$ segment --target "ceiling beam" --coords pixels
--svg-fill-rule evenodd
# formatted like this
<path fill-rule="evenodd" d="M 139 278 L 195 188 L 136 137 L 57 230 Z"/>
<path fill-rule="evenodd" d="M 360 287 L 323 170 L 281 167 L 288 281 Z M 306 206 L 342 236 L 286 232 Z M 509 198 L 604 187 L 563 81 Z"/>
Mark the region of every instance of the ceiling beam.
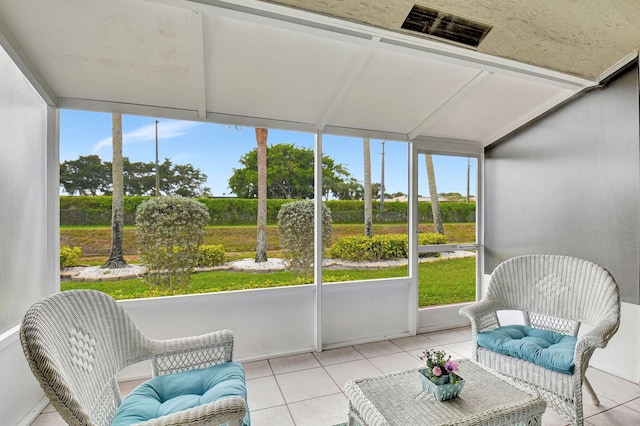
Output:
<path fill-rule="evenodd" d="M 337 83 L 333 90 L 329 93 L 328 101 L 323 108 L 317 123 L 317 129 L 323 129 L 335 114 L 341 104 L 351 89 L 354 83 L 370 59 L 375 49 L 375 45 L 381 40 L 376 37 L 359 49 L 358 53 L 354 58 L 341 76 L 335 79 Z"/>
<path fill-rule="evenodd" d="M 454 106 L 476 87 L 480 82 L 491 73 L 484 71 L 480 71 L 474 77 L 443 103 L 408 134 L 408 140 L 413 140 L 431 125 L 443 114 L 450 110 Z"/>
<path fill-rule="evenodd" d="M 206 118 L 207 110 L 206 80 L 205 76 L 207 75 L 205 56 L 204 26 L 202 13 L 197 11 L 191 11 L 192 15 L 191 17 L 193 26 L 192 55 L 193 60 L 192 65 L 192 73 L 194 85 L 194 94 L 196 101 L 198 113 L 198 117 L 202 119 Z"/>

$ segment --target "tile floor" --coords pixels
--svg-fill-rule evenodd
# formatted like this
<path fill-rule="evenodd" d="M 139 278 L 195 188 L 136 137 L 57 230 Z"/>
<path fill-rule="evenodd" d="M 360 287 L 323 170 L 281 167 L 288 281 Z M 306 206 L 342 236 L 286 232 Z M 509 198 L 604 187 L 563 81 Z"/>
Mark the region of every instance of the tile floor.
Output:
<path fill-rule="evenodd" d="M 382 341 L 330 350 L 245 363 L 248 391 L 248 402 L 253 426 L 316 426 L 330 426 L 347 421 L 348 403 L 343 391 L 345 381 L 353 378 L 364 377 L 421 366 L 416 355 L 426 347 L 438 347 L 457 357 L 470 357 L 470 331 L 467 327 L 452 330 L 422 334 L 411 337 Z M 640 386 L 617 378 L 611 378 L 601 371 L 591 368 L 586 372 L 602 403 L 598 407 L 591 405 L 589 396 L 585 394 L 585 425 L 627 425 L 640 424 Z M 65 424 L 50 405 L 32 424 L 39 426 L 56 426 Z M 543 418 L 543 426 L 566 425 L 565 421 L 548 408 Z M 126 382 L 121 384 L 124 394 L 138 383 Z"/>

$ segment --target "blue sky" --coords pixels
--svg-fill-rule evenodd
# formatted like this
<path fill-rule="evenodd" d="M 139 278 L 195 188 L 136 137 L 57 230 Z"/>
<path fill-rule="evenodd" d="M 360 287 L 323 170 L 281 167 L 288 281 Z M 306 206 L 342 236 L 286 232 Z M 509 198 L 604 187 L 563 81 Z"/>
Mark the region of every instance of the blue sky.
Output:
<path fill-rule="evenodd" d="M 175 164 L 191 164 L 208 176 L 207 185 L 214 196 L 233 196 L 227 184 L 235 168 L 240 168 L 239 158 L 256 147 L 254 129 L 198 122 L 158 119 L 158 152 L 160 163 L 167 157 Z M 60 161 L 75 160 L 80 156 L 97 155 L 104 161 L 111 161 L 111 114 L 80 111 L 60 110 Z M 123 115 L 123 155 L 132 161 L 155 162 L 155 117 L 146 117 Z M 323 139 L 323 151 L 337 162 L 345 165 L 353 177 L 362 182 L 364 174 L 363 170 L 362 139 L 325 135 Z M 385 188 L 387 193 L 407 192 L 407 144 L 400 142 L 387 141 L 384 145 L 385 153 Z M 460 157 L 447 157 L 435 156 L 434 163 L 439 193 L 452 192 L 466 193 L 467 159 Z M 268 144 L 291 143 L 301 147 L 313 148 L 315 134 L 269 129 Z M 372 183 L 381 182 L 382 146 L 381 140 L 371 140 L 371 157 Z M 419 163 L 419 194 L 428 196 L 424 160 Z M 475 195 L 476 160 L 472 160 L 471 181 L 471 194 Z"/>

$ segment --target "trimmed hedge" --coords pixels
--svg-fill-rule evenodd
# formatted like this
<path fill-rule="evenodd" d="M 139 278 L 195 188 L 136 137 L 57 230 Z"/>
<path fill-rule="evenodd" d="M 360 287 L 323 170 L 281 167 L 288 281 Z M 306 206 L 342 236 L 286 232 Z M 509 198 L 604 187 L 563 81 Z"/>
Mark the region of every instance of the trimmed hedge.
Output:
<path fill-rule="evenodd" d="M 111 226 L 111 196 L 60 196 L 60 223 L 64 226 Z M 203 198 L 197 199 L 207 207 L 211 218 L 210 225 L 255 225 L 257 218 L 257 199 L 219 198 Z M 332 200 L 324 203 L 332 212 L 333 223 L 348 224 L 364 223 L 364 201 Z M 457 202 L 439 202 L 444 223 L 475 223 L 476 203 Z M 408 207 L 406 202 L 396 202 L 386 201 L 382 213 L 378 201 L 373 203 L 373 223 L 407 223 Z M 124 225 L 135 225 L 135 212 L 140 203 L 152 197 L 125 197 L 124 212 Z M 277 224 L 277 216 L 281 206 L 294 200 L 267 200 L 268 224 Z M 433 221 L 431 206 L 430 202 L 420 202 L 418 206 L 419 222 L 424 223 Z"/>
<path fill-rule="evenodd" d="M 407 235 L 403 234 L 387 234 L 383 235 L 375 235 L 371 237 L 362 236 L 356 236 L 342 237 L 328 249 L 328 257 L 342 259 L 355 262 L 362 261 L 371 261 L 390 260 L 406 258 L 408 254 L 408 242 Z M 435 233 L 421 233 L 417 236 L 419 245 L 441 244 L 447 244 L 447 236 Z"/>

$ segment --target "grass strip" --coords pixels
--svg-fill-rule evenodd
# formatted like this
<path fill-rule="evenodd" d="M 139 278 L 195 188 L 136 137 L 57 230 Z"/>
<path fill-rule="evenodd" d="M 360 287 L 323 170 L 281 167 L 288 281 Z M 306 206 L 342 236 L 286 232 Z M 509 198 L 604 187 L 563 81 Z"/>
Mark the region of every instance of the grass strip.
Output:
<path fill-rule="evenodd" d="M 87 281 L 77 282 L 61 282 L 61 290 L 82 289 L 95 289 L 106 293 L 119 300 L 137 298 L 143 298 L 182 294 L 193 294 L 298 285 L 308 283 L 289 272 L 256 273 L 221 271 L 194 273 L 188 291 L 172 291 L 161 289 L 152 289 L 140 279 L 135 279 L 116 281 L 92 282 Z M 418 268 L 419 306 L 430 306 L 466 302 L 475 300 L 475 269 L 476 257 L 468 257 L 420 263 Z M 392 268 L 368 270 L 327 270 L 323 272 L 324 282 L 352 281 L 365 280 L 408 276 L 407 266 Z"/>

